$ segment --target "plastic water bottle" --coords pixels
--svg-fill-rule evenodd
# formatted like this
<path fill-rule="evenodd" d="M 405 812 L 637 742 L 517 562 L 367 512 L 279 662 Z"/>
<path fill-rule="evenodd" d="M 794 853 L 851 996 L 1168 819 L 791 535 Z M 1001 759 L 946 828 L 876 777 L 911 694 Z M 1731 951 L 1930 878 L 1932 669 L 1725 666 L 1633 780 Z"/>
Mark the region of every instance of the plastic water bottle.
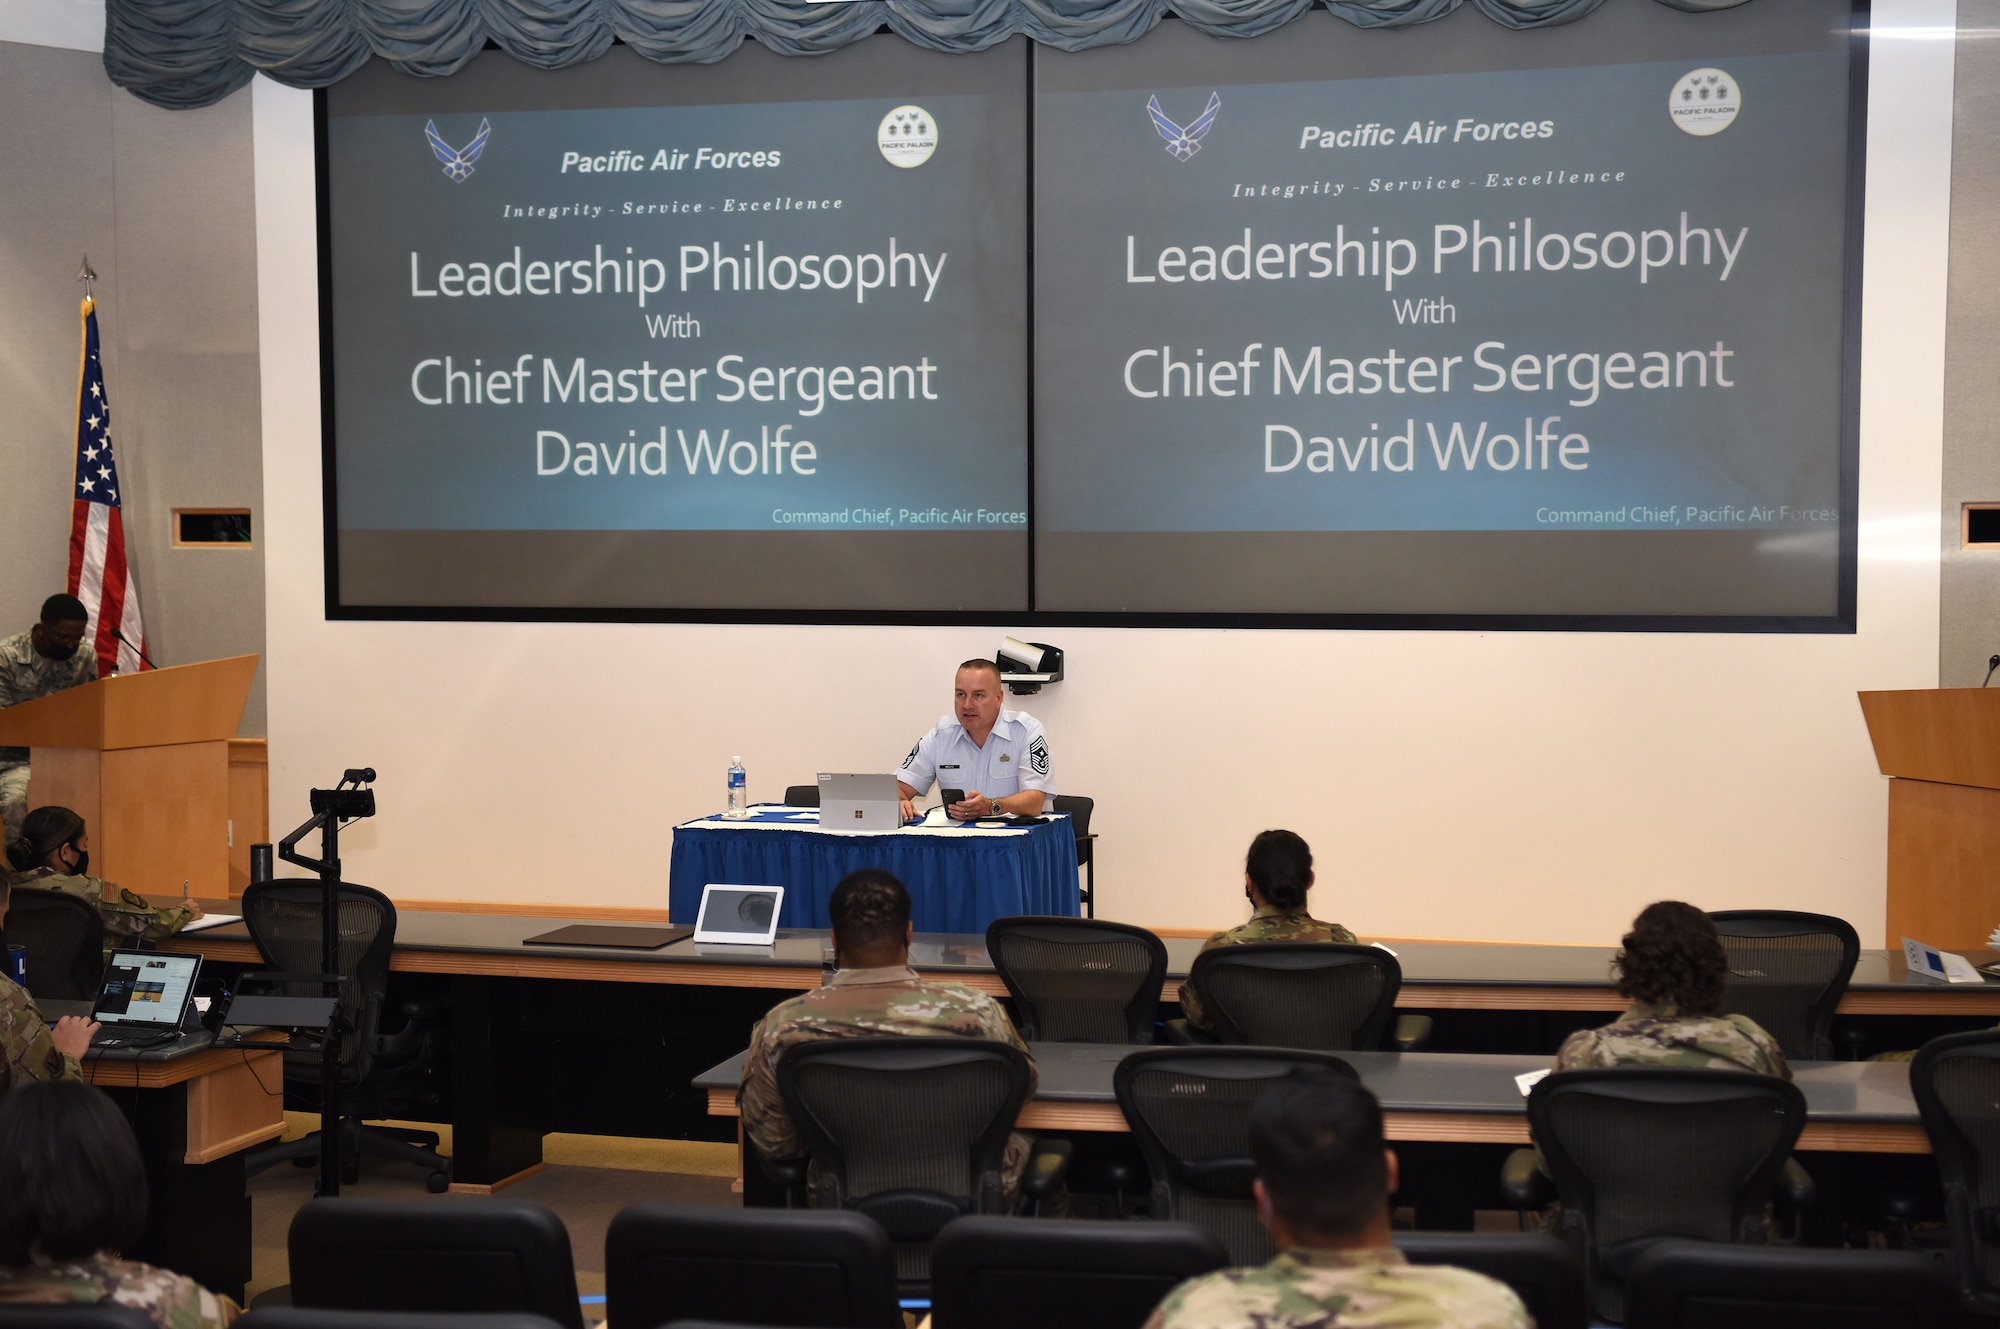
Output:
<path fill-rule="evenodd" d="M 730 818 L 746 818 L 750 815 L 747 800 L 747 772 L 740 756 L 735 756 L 727 772 L 727 806 L 723 816 Z"/>

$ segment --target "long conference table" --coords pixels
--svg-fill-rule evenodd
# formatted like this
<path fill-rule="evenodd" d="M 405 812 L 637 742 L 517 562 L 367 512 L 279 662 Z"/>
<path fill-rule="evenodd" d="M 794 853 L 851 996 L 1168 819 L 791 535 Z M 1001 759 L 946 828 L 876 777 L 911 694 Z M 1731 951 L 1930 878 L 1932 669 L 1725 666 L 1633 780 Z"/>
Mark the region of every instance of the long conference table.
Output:
<path fill-rule="evenodd" d="M 429 911 L 415 904 L 402 907 L 391 971 L 446 976 L 451 986 L 451 1064 L 454 1188 L 486 1192 L 539 1170 L 544 1127 L 522 1085 L 532 1072 L 510 1037 L 540 981 L 803 991 L 819 986 L 830 946 L 825 930 L 783 932 L 769 947 L 708 945 L 684 940 L 654 951 L 531 945 L 525 939 L 572 923 L 634 923 L 634 910 L 619 918 Z M 1449 1011 L 1599 1012 L 1623 1008 L 1610 979 L 1611 947 L 1388 940 L 1404 971 L 1398 1008 Z M 1908 973 L 1901 952 L 1865 950 L 1839 1010 L 1842 1014 L 2000 1018 L 2000 983 L 1949 985 Z M 918 934 L 911 954 L 915 968 L 1000 996 L 1006 995 L 978 934 Z M 214 963 L 255 965 L 258 955 L 240 923 L 169 938 L 163 948 L 199 952 Z M 1202 941 L 1197 935 L 1164 937 L 1170 961 L 1161 997 L 1172 1002 Z M 1834 1085 L 1851 1074 L 1856 1095 L 1870 1073 L 1890 1079 L 1905 1072 L 1899 1065 L 1871 1072 L 1859 1063 L 1829 1063 L 1812 1071 Z M 1911 1116 L 1899 1137 L 1867 1125 L 1865 1148 L 1886 1152 L 1918 1148 L 1921 1132 L 1910 1131 Z M 1530 1069 L 1547 1063 L 1547 1057 L 1497 1058 L 1494 1068 Z M 1464 1067 L 1470 1054 L 1438 1053 L 1450 1063 Z M 1466 1110 L 1476 1117 L 1494 1117 L 1492 1106 Z"/>
<path fill-rule="evenodd" d="M 1527 1145 L 1530 1141 L 1525 1102 L 1514 1077 L 1549 1067 L 1547 1056 L 1440 1053 L 1346 1052 L 1335 1054 L 1352 1064 L 1383 1105 L 1385 1135 L 1388 1140 Z M 1911 1095 L 1906 1064 L 1864 1062 L 1800 1062 L 1793 1067 L 1795 1082 L 1806 1097 L 1808 1116 L 1797 1146 L 1802 1152 L 1929 1153 L 1930 1147 Z M 1038 1090 L 1016 1119 L 1022 1128 L 1055 1131 L 1126 1132 L 1129 1128 L 1112 1091 L 1115 1066 L 1135 1048 L 1103 1044 L 1031 1043 L 1038 1070 Z M 740 1054 L 695 1077 L 695 1087 L 706 1092 L 712 1116 L 741 1116 L 735 1099 L 745 1056 Z"/>

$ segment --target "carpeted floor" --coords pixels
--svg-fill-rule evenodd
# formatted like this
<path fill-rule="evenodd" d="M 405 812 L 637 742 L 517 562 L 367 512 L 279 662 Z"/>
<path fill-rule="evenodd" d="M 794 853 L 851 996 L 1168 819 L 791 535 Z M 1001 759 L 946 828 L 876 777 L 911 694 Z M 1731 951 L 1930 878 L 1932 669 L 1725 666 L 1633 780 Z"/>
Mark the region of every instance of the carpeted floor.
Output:
<path fill-rule="evenodd" d="M 580 1292 L 587 1296 L 603 1292 L 604 1236 L 612 1217 L 627 1205 L 648 1200 L 736 1207 L 741 1201 L 732 1189 L 737 1168 L 734 1145 L 552 1134 L 544 1138 L 545 1169 L 501 1193 L 504 1197 L 531 1200 L 553 1209 L 569 1230 Z M 246 1294 L 251 1298 L 289 1282 L 286 1239 L 293 1214 L 312 1196 L 318 1169 L 280 1164 L 249 1182 L 253 1205 L 253 1277 Z M 450 1203 L 478 1203 L 478 1197 L 428 1195 L 420 1169 L 398 1163 L 366 1160 L 359 1183 L 341 1192 L 356 1197 Z M 289 1113 L 287 1138 L 295 1138 L 318 1123 L 315 1118 Z M 449 1154 L 449 1127 L 440 1147 Z"/>

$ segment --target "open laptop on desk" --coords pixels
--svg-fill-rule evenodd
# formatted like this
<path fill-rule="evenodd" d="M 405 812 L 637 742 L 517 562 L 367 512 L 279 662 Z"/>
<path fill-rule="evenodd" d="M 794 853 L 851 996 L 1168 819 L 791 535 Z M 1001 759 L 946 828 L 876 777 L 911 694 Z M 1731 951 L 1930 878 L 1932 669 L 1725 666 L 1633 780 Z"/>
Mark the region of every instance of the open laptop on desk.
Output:
<path fill-rule="evenodd" d="M 900 790 L 895 775 L 831 773 L 819 773 L 820 828 L 830 830 L 898 830 L 902 825 Z"/>
<path fill-rule="evenodd" d="M 92 1049 L 139 1048 L 163 1045 L 179 1039 L 201 965 L 201 956 L 194 954 L 119 950 L 112 953 L 91 1008 L 91 1018 L 102 1026 L 92 1038 Z"/>

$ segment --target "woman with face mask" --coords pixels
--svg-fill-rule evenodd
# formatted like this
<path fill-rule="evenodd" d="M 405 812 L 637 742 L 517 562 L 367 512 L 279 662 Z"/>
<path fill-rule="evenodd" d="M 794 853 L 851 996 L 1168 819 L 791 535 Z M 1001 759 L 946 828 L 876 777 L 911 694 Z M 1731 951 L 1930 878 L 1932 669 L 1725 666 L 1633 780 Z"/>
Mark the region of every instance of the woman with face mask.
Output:
<path fill-rule="evenodd" d="M 158 940 L 174 933 L 203 914 L 197 903 L 157 910 L 141 896 L 89 875 L 88 835 L 84 818 L 66 807 L 51 805 L 31 810 L 24 818 L 21 835 L 7 846 L 9 858 L 23 867 L 12 876 L 15 888 L 51 890 L 85 899 L 97 909 L 103 922 L 105 952 L 138 939 Z"/>

